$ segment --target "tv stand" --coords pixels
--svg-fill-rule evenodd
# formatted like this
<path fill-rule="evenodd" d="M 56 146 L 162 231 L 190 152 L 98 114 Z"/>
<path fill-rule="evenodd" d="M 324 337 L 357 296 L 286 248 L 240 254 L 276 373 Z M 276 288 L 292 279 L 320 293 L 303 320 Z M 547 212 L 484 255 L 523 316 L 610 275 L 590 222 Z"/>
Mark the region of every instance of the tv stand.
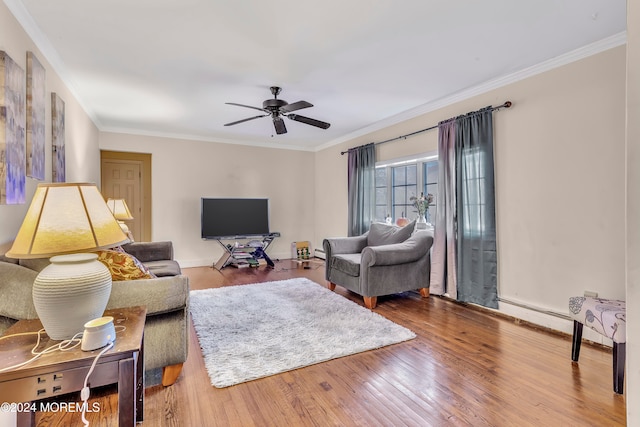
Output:
<path fill-rule="evenodd" d="M 227 266 L 235 263 L 236 266 L 248 266 L 252 263 L 257 263 L 258 258 L 263 258 L 272 268 L 274 264 L 265 252 L 276 237 L 280 237 L 280 232 L 275 232 L 267 235 L 253 236 L 237 236 L 233 237 L 216 239 L 224 250 L 223 254 L 212 266 L 218 270 L 221 270 Z M 224 242 L 234 242 L 225 244 Z"/>

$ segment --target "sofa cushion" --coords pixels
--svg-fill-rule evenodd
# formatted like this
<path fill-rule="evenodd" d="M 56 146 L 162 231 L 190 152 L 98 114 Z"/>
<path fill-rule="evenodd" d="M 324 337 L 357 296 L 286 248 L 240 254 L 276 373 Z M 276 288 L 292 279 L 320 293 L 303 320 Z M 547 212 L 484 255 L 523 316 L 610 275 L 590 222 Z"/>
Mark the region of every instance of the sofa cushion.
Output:
<path fill-rule="evenodd" d="M 149 270 L 153 274 L 157 277 L 176 276 L 181 274 L 181 269 L 177 261 L 173 260 L 163 260 L 157 261 L 144 262 L 144 264 Z"/>
<path fill-rule="evenodd" d="M 32 296 L 32 285 L 38 273 L 38 272 L 16 264 L 0 262 L 0 296 L 0 316 L 4 316 L 16 320 L 37 318 Z"/>
<path fill-rule="evenodd" d="M 333 268 L 353 277 L 357 277 L 360 275 L 360 271 L 361 253 L 357 253 L 353 254 L 338 254 L 333 256 L 331 260 Z"/>
<path fill-rule="evenodd" d="M 401 243 L 408 239 L 412 234 L 414 230 L 416 221 L 415 220 L 403 227 L 399 227 L 382 223 L 372 223 L 367 238 L 367 246 L 378 246 L 392 244 Z"/>
<path fill-rule="evenodd" d="M 40 272 L 50 264 L 49 258 L 39 258 L 37 259 L 19 259 L 19 264 L 24 267 L 28 268 L 37 272 Z"/>
<path fill-rule="evenodd" d="M 163 241 L 161 242 L 135 242 L 122 245 L 122 249 L 126 252 L 134 256 L 142 262 L 145 263 L 153 261 L 172 260 L 173 258 L 173 246 L 171 241 Z"/>
<path fill-rule="evenodd" d="M 143 264 L 133 256 L 129 254 L 115 250 L 103 250 L 97 252 L 98 256 L 98 261 L 102 262 L 110 271 L 113 281 L 121 281 L 141 279 L 149 279 L 155 277 L 144 264 Z"/>
<path fill-rule="evenodd" d="M 146 306 L 147 310 L 147 316 L 170 312 L 178 309 L 182 309 L 187 306 L 189 295 L 189 282 L 187 276 L 181 275 L 180 276 L 162 277 L 147 280 L 127 281 L 113 281 L 111 293 L 106 309 L 133 306 Z"/>

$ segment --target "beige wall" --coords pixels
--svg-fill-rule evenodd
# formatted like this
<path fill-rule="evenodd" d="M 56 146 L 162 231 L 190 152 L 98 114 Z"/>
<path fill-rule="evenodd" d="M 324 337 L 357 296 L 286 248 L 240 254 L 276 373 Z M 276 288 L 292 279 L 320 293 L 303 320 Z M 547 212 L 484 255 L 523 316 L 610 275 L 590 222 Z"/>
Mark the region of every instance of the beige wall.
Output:
<path fill-rule="evenodd" d="M 626 117 L 627 165 L 627 267 L 627 293 L 626 297 L 627 307 L 627 349 L 626 386 L 625 390 L 627 406 L 627 425 L 632 426 L 640 425 L 640 246 L 640 119 L 640 78 L 640 11 L 640 7 L 637 2 L 632 1 L 628 3 L 627 24 L 628 45 L 627 56 L 627 113 Z"/>
<path fill-rule="evenodd" d="M 499 296 L 544 310 L 567 313 L 567 299 L 590 289 L 603 297 L 624 298 L 624 238 L 625 174 L 624 170 L 625 82 L 625 47 L 618 47 L 503 87 L 366 136 L 318 152 L 316 158 L 316 203 L 317 207 L 316 244 L 325 236 L 346 235 L 346 157 L 339 154 L 341 150 L 368 142 L 384 140 L 431 126 L 442 120 L 490 105 L 499 105 L 510 99 L 514 107 L 494 113 L 497 213 L 499 254 Z M 437 149 L 437 131 L 431 131 L 411 138 L 378 146 L 378 161 Z M 538 323 L 551 322 L 547 326 L 568 330 L 567 321 L 559 325 L 555 319 L 530 319 Z M 502 311 L 516 310 L 511 305 L 501 304 Z"/>
<path fill-rule="evenodd" d="M 98 132 L 97 128 L 51 65 L 18 23 L 4 3 L 0 1 L 0 50 L 4 51 L 26 72 L 26 51 L 32 51 L 46 70 L 46 94 L 45 133 L 46 137 L 45 156 L 45 182 L 50 182 L 52 173 L 51 138 L 51 92 L 55 92 L 65 101 L 66 137 L 66 177 L 68 182 L 94 182 L 99 183 L 99 161 Z M 39 181 L 26 177 L 26 203 L 22 205 L 0 205 L 0 245 L 14 239 L 23 219 L 37 185 Z"/>
<path fill-rule="evenodd" d="M 152 154 L 152 241 L 173 240 L 175 253 L 182 266 L 210 265 L 223 253 L 217 241 L 203 241 L 200 237 L 200 197 L 265 197 L 270 199 L 270 229 L 281 233 L 281 237 L 276 239 L 268 252 L 272 258 L 290 258 L 290 245 L 292 241 L 313 240 L 315 214 L 313 190 L 314 168 L 314 152 L 284 150 L 218 143 L 111 133 L 101 133 L 100 138 L 100 148 L 106 150 L 143 152 Z"/>

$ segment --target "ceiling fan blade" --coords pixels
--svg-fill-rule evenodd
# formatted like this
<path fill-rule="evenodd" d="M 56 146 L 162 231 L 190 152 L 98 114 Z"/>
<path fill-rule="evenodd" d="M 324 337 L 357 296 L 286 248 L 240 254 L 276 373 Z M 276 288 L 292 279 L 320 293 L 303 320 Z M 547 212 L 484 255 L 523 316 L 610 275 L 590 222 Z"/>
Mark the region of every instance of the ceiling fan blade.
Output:
<path fill-rule="evenodd" d="M 294 114 L 290 114 L 286 116 L 295 121 L 296 121 L 317 127 L 324 129 L 328 129 L 330 126 L 330 124 L 325 122 L 299 115 Z"/>
<path fill-rule="evenodd" d="M 280 108 L 280 112 L 287 113 L 305 108 L 313 107 L 313 104 L 310 103 L 306 101 L 299 101 L 294 103 L 286 105 Z"/>
<path fill-rule="evenodd" d="M 224 104 L 238 106 L 242 107 L 249 108 L 261 111 L 268 112 L 270 112 L 269 111 L 262 108 L 251 106 L 242 104 L 234 103 L 230 103 L 228 102 Z"/>
<path fill-rule="evenodd" d="M 273 120 L 274 126 L 277 134 L 283 134 L 287 133 L 287 130 L 284 122 L 281 117 L 274 117 Z"/>
<path fill-rule="evenodd" d="M 248 121 L 263 117 L 269 116 L 269 114 L 264 114 L 266 115 L 260 115 L 248 118 L 225 124 L 223 125 L 226 126 L 230 126 L 234 125 Z"/>

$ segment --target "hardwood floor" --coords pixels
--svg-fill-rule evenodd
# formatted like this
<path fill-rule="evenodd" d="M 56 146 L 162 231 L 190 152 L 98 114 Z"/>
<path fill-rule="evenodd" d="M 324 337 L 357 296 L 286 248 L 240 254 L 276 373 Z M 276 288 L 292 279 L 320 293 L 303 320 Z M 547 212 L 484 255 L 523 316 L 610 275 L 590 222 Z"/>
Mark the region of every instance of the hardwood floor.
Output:
<path fill-rule="evenodd" d="M 626 424 L 625 398 L 612 392 L 612 354 L 600 347 L 583 343 L 579 364 L 571 363 L 571 337 L 542 331 L 434 296 L 422 299 L 416 291 L 379 298 L 376 312 L 414 331 L 419 336 L 414 340 L 223 389 L 211 387 L 193 327 L 188 360 L 178 381 L 171 387 L 154 386 L 146 389 L 143 426 L 350 426 L 355 425 L 376 426 L 621 426 Z M 193 289 L 199 289 L 302 277 L 324 284 L 324 265 L 315 261 L 310 269 L 304 269 L 288 259 L 277 263 L 275 270 L 227 268 L 221 272 L 208 267 L 185 269 Z M 117 426 L 117 398 L 113 386 L 94 392 L 101 409 L 99 413 L 91 413 L 88 418 L 93 426 Z M 79 414 L 40 413 L 36 419 L 41 426 L 81 425 Z M 336 292 L 363 305 L 363 299 L 337 286 Z"/>

